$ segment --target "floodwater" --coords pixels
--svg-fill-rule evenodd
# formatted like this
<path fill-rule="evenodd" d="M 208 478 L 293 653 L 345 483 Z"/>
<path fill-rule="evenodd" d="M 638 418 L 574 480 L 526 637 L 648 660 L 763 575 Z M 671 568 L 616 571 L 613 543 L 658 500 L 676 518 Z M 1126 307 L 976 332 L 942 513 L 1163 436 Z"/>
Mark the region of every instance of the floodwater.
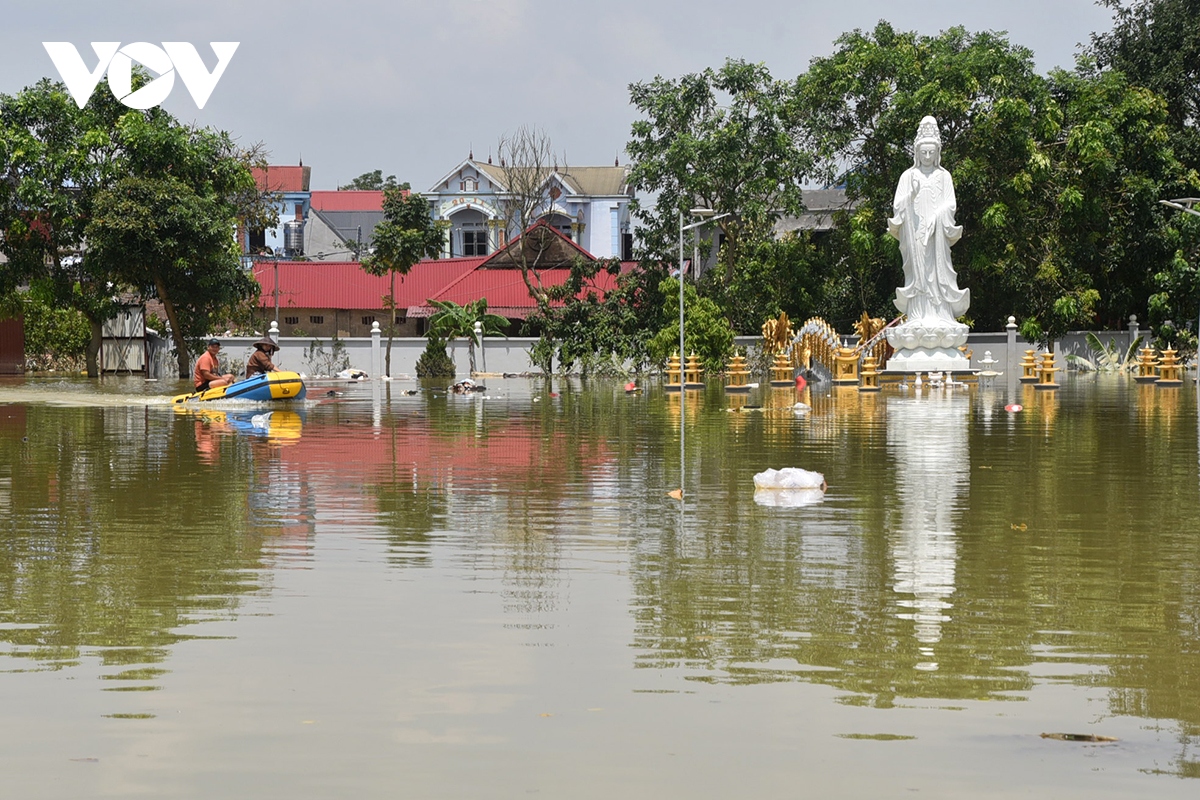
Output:
<path fill-rule="evenodd" d="M 302 408 L 172 408 L 163 397 L 187 387 L 130 379 L 0 381 L 0 772 L 4 797 L 23 798 L 669 798 L 915 797 L 1196 798 L 1200 788 L 1200 492 L 1196 390 L 1138 386 L 1125 377 L 1076 375 L 1049 394 L 1024 388 L 761 391 L 731 399 L 717 385 L 687 396 L 682 461 L 679 400 L 656 385 L 629 396 L 616 384 L 489 379 L 486 394 L 460 397 L 413 383 L 315 385 Z M 824 473 L 825 496 L 755 495 L 753 474 L 788 465 Z M 1044 733 L 1115 738 L 1067 742 Z"/>

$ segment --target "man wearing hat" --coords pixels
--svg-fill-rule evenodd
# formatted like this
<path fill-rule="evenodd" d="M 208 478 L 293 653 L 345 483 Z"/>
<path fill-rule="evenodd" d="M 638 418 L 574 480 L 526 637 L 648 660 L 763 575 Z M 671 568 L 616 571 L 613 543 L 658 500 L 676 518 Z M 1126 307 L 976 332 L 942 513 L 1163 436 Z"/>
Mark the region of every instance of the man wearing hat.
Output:
<path fill-rule="evenodd" d="M 257 374 L 276 371 L 277 367 L 273 364 L 270 357 L 279 348 L 269 336 L 265 336 L 260 340 L 254 343 L 255 350 L 248 360 L 246 367 L 246 377 L 248 378 Z"/>
<path fill-rule="evenodd" d="M 220 374 L 217 356 L 221 347 L 220 341 L 214 338 L 209 340 L 206 350 L 197 360 L 193 376 L 196 391 L 202 391 L 228 385 L 234 382 L 234 376 L 230 374 Z"/>

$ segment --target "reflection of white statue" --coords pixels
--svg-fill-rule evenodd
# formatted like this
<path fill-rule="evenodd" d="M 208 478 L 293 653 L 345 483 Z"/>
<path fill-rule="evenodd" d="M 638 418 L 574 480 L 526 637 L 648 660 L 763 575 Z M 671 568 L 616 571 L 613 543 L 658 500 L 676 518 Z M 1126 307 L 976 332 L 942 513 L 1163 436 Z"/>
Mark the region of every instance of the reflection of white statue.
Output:
<path fill-rule="evenodd" d="M 897 465 L 894 498 L 896 511 L 889 535 L 894 573 L 893 586 L 898 617 L 912 620 L 920 658 L 915 669 L 937 670 L 935 647 L 941 640 L 943 624 L 949 622 L 956 585 L 958 518 L 967 504 L 970 482 L 969 434 L 971 406 L 966 397 L 938 393 L 917 399 L 887 398 L 887 440 L 889 453 Z"/>
<path fill-rule="evenodd" d="M 951 174 L 941 166 L 941 142 L 936 120 L 928 115 L 921 121 L 914 144 L 914 166 L 905 171 L 898 182 L 893 203 L 893 217 L 888 219 L 888 232 L 898 240 L 903 258 L 905 285 L 896 290 L 895 305 L 909 318 L 905 323 L 887 331 L 887 339 L 898 352 L 888 364 L 889 369 L 967 369 L 966 358 L 954 348 L 966 343 L 967 327 L 955 320 L 969 309 L 969 290 L 958 288 L 949 250 L 962 236 L 962 227 L 955 225 L 956 198 Z"/>

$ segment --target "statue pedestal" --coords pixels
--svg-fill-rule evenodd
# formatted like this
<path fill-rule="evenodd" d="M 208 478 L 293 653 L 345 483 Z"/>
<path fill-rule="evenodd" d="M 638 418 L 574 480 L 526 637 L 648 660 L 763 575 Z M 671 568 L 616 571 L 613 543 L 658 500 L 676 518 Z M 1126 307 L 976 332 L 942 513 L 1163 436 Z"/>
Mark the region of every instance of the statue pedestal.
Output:
<path fill-rule="evenodd" d="M 972 371 L 969 359 L 960 350 L 948 348 L 918 348 L 898 351 L 887 361 L 886 372 L 967 372 Z"/>
<path fill-rule="evenodd" d="M 926 318 L 908 321 L 886 332 L 886 338 L 895 350 L 886 367 L 886 372 L 965 372 L 971 370 L 970 361 L 957 347 L 966 344 L 969 330 L 967 326 L 954 320 L 946 320 L 938 318 Z"/>

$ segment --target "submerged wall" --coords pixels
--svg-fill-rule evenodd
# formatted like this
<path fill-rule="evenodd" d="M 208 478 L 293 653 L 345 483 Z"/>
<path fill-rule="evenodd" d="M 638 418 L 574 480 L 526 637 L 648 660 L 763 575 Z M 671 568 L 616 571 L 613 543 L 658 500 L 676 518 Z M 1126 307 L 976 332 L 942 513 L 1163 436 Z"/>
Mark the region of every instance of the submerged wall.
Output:
<path fill-rule="evenodd" d="M 336 340 L 307 337 L 285 337 L 279 337 L 280 350 L 273 358 L 277 366 L 310 376 L 333 375 L 345 368 L 362 370 L 372 377 L 383 374 L 382 364 L 386 350 L 386 338 L 380 337 L 376 356 L 372 337 L 350 337 Z M 500 373 L 526 373 L 538 371 L 530 361 L 529 350 L 538 340 L 534 337 L 488 337 L 482 348 L 476 347 L 476 367 L 479 372 Z M 1016 370 L 1020 354 L 1027 349 L 1042 349 L 1035 343 L 1027 342 L 1014 331 L 970 333 L 971 368 L 984 369 L 981 361 L 989 351 L 995 363 L 992 368 L 1001 371 Z M 415 377 L 417 360 L 424 351 L 427 341 L 424 337 L 397 337 L 392 342 L 391 373 L 393 377 Z M 223 344 L 221 358 L 223 367 L 240 375 L 258 337 L 219 337 Z M 1095 332 L 1102 343 L 1124 350 L 1140 335 L 1148 334 L 1133 323 L 1128 330 Z M 1091 358 L 1086 341 L 1086 332 L 1072 332 L 1056 343 L 1054 349 L 1061 356 L 1072 353 Z M 456 366 L 456 377 L 464 378 L 470 375 L 467 340 L 457 340 L 446 347 Z M 762 338 L 755 336 L 735 337 L 735 345 L 753 353 L 759 346 Z M 850 335 L 844 340 L 852 345 L 858 339 Z M 173 369 L 173 359 L 165 369 L 169 375 Z M 1009 353 L 1010 335 L 1014 352 Z M 1011 354 L 1014 359 L 1010 366 L 1007 362 Z M 1059 366 L 1067 368 L 1070 364 L 1060 362 Z"/>

